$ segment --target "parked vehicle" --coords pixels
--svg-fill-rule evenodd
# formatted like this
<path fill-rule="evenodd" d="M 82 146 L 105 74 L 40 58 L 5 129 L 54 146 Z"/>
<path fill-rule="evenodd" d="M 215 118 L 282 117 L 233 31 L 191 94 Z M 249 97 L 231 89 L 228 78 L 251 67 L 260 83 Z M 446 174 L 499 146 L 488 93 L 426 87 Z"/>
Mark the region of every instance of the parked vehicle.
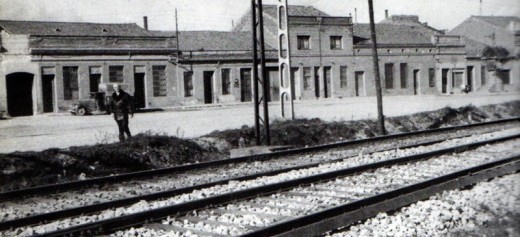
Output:
<path fill-rule="evenodd" d="M 111 96 L 114 91 L 113 84 L 115 83 L 99 83 L 99 92 L 90 92 L 90 99 L 79 99 L 73 102 L 73 104 L 69 110 L 72 114 L 76 115 L 81 116 L 88 114 L 111 114 L 110 108 Z M 118 83 L 125 92 L 130 87 L 126 84 Z"/>
<path fill-rule="evenodd" d="M 106 92 L 90 92 L 90 99 L 81 99 L 74 101 L 74 102 L 69 112 L 76 115 L 81 116 L 88 114 L 111 114 L 109 106 L 110 102 L 110 96 L 106 96 Z"/>

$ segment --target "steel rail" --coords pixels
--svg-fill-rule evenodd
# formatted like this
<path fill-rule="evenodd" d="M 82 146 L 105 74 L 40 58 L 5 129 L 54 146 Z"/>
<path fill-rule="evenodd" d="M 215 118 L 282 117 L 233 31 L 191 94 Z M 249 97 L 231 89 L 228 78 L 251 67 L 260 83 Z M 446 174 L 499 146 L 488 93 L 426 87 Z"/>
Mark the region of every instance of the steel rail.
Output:
<path fill-rule="evenodd" d="M 275 192 L 279 190 L 284 190 L 321 181 L 333 179 L 341 176 L 345 176 L 376 169 L 383 167 L 424 160 L 437 156 L 448 154 L 461 152 L 477 148 L 484 145 L 494 143 L 520 138 L 520 134 L 516 134 L 511 136 L 473 143 L 409 156 L 343 169 L 286 181 L 281 182 L 258 187 L 250 188 L 207 198 L 192 201 L 155 209 L 100 221 L 81 225 L 44 234 L 40 236 L 86 236 L 107 234 L 121 229 L 133 226 L 137 226 L 164 218 L 170 215 L 182 214 L 212 206 L 220 205 L 234 201 L 250 198 Z"/>
<path fill-rule="evenodd" d="M 481 181 L 511 173 L 516 172 L 520 170 L 520 155 L 515 156 L 473 167 L 438 177 L 419 183 L 394 190 L 371 197 L 328 209 L 302 217 L 296 218 L 245 234 L 240 236 L 246 237 L 253 236 L 317 236 L 329 231 L 333 231 L 339 228 L 347 227 L 355 222 L 364 220 L 377 215 L 378 213 L 391 211 L 428 198 L 434 194 L 442 191 L 460 188 L 477 183 Z"/>
<path fill-rule="evenodd" d="M 157 200 L 188 193 L 205 188 L 229 183 L 231 181 L 239 181 L 250 180 L 265 176 L 271 176 L 300 169 L 306 169 L 329 163 L 337 162 L 352 157 L 340 157 L 342 158 L 333 159 L 326 162 L 319 162 L 279 169 L 239 177 L 235 177 L 198 185 L 191 186 L 138 196 L 105 202 L 57 211 L 34 215 L 16 219 L 0 222 L 0 231 L 12 228 L 16 228 L 40 223 L 47 223 L 50 221 L 66 218 L 79 215 L 78 213 L 85 215 L 86 214 L 102 211 L 111 208 L 115 208 L 133 204 L 142 200 L 149 201 Z M 431 145 L 440 141 L 430 141 L 401 147 L 399 149 L 407 149 L 413 147 Z M 383 149 L 380 151 L 389 150 L 387 149 Z"/>
<path fill-rule="evenodd" d="M 111 176 L 107 176 L 94 178 L 57 184 L 37 186 L 25 189 L 15 190 L 0 193 L 0 201 L 15 199 L 22 197 L 34 195 L 40 195 L 78 189 L 119 182 L 137 179 L 143 179 L 158 176 L 190 171 L 209 167 L 225 165 L 236 163 L 248 162 L 272 159 L 276 157 L 313 152 L 330 149 L 339 148 L 347 148 L 351 146 L 359 146 L 366 144 L 388 140 L 429 134 L 442 133 L 473 128 L 482 126 L 486 126 L 520 121 L 520 117 L 505 119 L 485 122 L 465 125 L 434 129 L 404 133 L 395 134 L 363 139 L 333 143 L 303 148 L 292 149 L 281 151 L 277 151 L 270 153 L 253 155 L 192 164 L 182 165 L 173 167 L 142 171 L 123 174 Z"/>

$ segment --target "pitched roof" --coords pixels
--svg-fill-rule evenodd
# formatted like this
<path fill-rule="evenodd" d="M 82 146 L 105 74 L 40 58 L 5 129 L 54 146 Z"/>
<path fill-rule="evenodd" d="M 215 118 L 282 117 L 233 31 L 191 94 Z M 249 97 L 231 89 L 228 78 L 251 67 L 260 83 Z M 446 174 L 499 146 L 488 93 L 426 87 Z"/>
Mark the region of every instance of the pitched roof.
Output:
<path fill-rule="evenodd" d="M 113 24 L 99 23 L 68 22 L 53 22 L 31 21 L 18 21 L 0 20 L 0 28 L 1 28 L 12 34 L 35 35 L 49 36 L 51 35 L 74 36 L 153 36 L 152 34 L 134 23 Z"/>
<path fill-rule="evenodd" d="M 473 40 L 467 37 L 464 38 L 465 45 L 465 49 L 468 57 L 481 57 L 484 49 L 490 45 L 485 44 L 475 40 Z"/>
<path fill-rule="evenodd" d="M 515 22 L 520 23 L 520 19 L 519 17 L 509 16 L 471 16 L 478 19 L 500 27 L 505 28 L 511 23 L 509 22 Z"/>
<path fill-rule="evenodd" d="M 251 50 L 252 46 L 251 32 L 235 32 L 213 31 L 179 31 L 179 50 L 184 51 L 188 50 L 199 51 L 221 51 L 228 50 L 234 51 L 247 50 Z"/>
<path fill-rule="evenodd" d="M 432 44 L 431 40 L 431 36 L 435 34 L 431 33 L 427 33 L 421 30 L 414 26 L 403 25 L 383 24 L 375 24 L 376 31 L 376 35 L 377 43 L 382 44 Z M 366 39 L 368 39 L 359 43 L 360 44 L 368 44 L 371 42 L 370 37 L 371 39 L 370 25 L 365 23 L 363 24 L 355 24 L 354 29 L 353 36 Z"/>
<path fill-rule="evenodd" d="M 329 15 L 323 12 L 312 6 L 294 5 L 289 5 L 288 8 L 288 15 L 291 16 L 329 16 Z M 263 10 L 264 14 L 267 14 L 273 17 L 277 17 L 277 5 L 263 5 Z M 251 11 L 248 11 L 248 15 L 249 13 Z"/>
<path fill-rule="evenodd" d="M 437 34 L 444 34 L 444 32 L 429 26 L 428 25 L 427 23 L 423 23 L 419 21 L 419 17 L 416 15 L 392 15 L 388 17 L 379 22 L 378 24 L 386 24 L 403 25 L 414 26 L 422 28 L 425 30 L 433 32 Z"/>

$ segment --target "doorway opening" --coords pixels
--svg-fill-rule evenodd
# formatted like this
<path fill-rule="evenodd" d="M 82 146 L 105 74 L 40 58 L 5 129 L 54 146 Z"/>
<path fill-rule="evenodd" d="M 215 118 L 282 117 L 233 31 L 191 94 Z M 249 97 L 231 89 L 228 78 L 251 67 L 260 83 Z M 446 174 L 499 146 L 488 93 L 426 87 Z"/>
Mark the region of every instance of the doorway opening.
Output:
<path fill-rule="evenodd" d="M 33 81 L 34 75 L 29 73 L 13 73 L 6 76 L 7 100 L 8 111 L 9 115 L 13 117 L 18 116 L 28 116 L 33 115 L 33 100 L 32 93 Z"/>
<path fill-rule="evenodd" d="M 42 75 L 42 92 L 43 108 L 43 112 L 45 113 L 54 112 L 54 87 L 55 75 Z"/>
<path fill-rule="evenodd" d="M 214 71 L 205 71 L 203 72 L 204 88 L 204 102 L 205 104 L 209 104 L 213 103 L 213 79 Z"/>
<path fill-rule="evenodd" d="M 416 70 L 413 70 L 413 89 L 414 95 L 418 95 L 418 89 L 419 73 L 420 71 L 418 69 L 414 69 Z"/>
<path fill-rule="evenodd" d="M 251 73 L 251 69 L 241 69 L 240 72 L 240 80 L 241 98 L 241 102 L 248 102 L 252 101 L 252 96 L 251 81 L 252 77 Z"/>
<path fill-rule="evenodd" d="M 355 74 L 355 96 L 364 96 L 364 72 L 362 71 L 356 71 Z"/>
<path fill-rule="evenodd" d="M 327 98 L 331 97 L 331 88 L 330 84 L 331 80 L 331 70 L 332 70 L 330 66 L 328 66 L 323 68 L 324 70 L 324 78 L 323 82 L 324 92 L 324 97 Z"/>
<path fill-rule="evenodd" d="M 146 107 L 145 96 L 145 73 L 139 73 L 134 73 L 134 100 L 135 106 L 137 109 L 144 108 Z"/>

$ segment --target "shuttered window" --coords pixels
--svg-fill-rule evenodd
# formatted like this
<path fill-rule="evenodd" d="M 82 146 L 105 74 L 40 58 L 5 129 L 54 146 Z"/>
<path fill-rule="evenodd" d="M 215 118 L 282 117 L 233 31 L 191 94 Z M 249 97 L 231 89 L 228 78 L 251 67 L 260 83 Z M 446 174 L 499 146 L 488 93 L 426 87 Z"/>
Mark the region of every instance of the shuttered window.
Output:
<path fill-rule="evenodd" d="M 407 88 L 407 63 L 400 63 L 400 74 L 401 88 L 403 89 Z"/>
<path fill-rule="evenodd" d="M 166 70 L 166 66 L 162 65 L 155 65 L 157 66 L 152 66 L 153 84 L 153 92 L 155 97 L 165 96 L 167 95 L 167 91 Z"/>
<path fill-rule="evenodd" d="M 347 88 L 347 66 L 340 66 L 340 88 Z"/>
<path fill-rule="evenodd" d="M 109 66 L 109 81 L 112 82 L 124 82 L 124 76 L 123 71 L 124 67 L 122 66 Z"/>
<path fill-rule="evenodd" d="M 78 67 L 63 67 L 63 82 L 64 96 L 64 100 L 78 99 L 79 97 L 78 80 Z"/>

